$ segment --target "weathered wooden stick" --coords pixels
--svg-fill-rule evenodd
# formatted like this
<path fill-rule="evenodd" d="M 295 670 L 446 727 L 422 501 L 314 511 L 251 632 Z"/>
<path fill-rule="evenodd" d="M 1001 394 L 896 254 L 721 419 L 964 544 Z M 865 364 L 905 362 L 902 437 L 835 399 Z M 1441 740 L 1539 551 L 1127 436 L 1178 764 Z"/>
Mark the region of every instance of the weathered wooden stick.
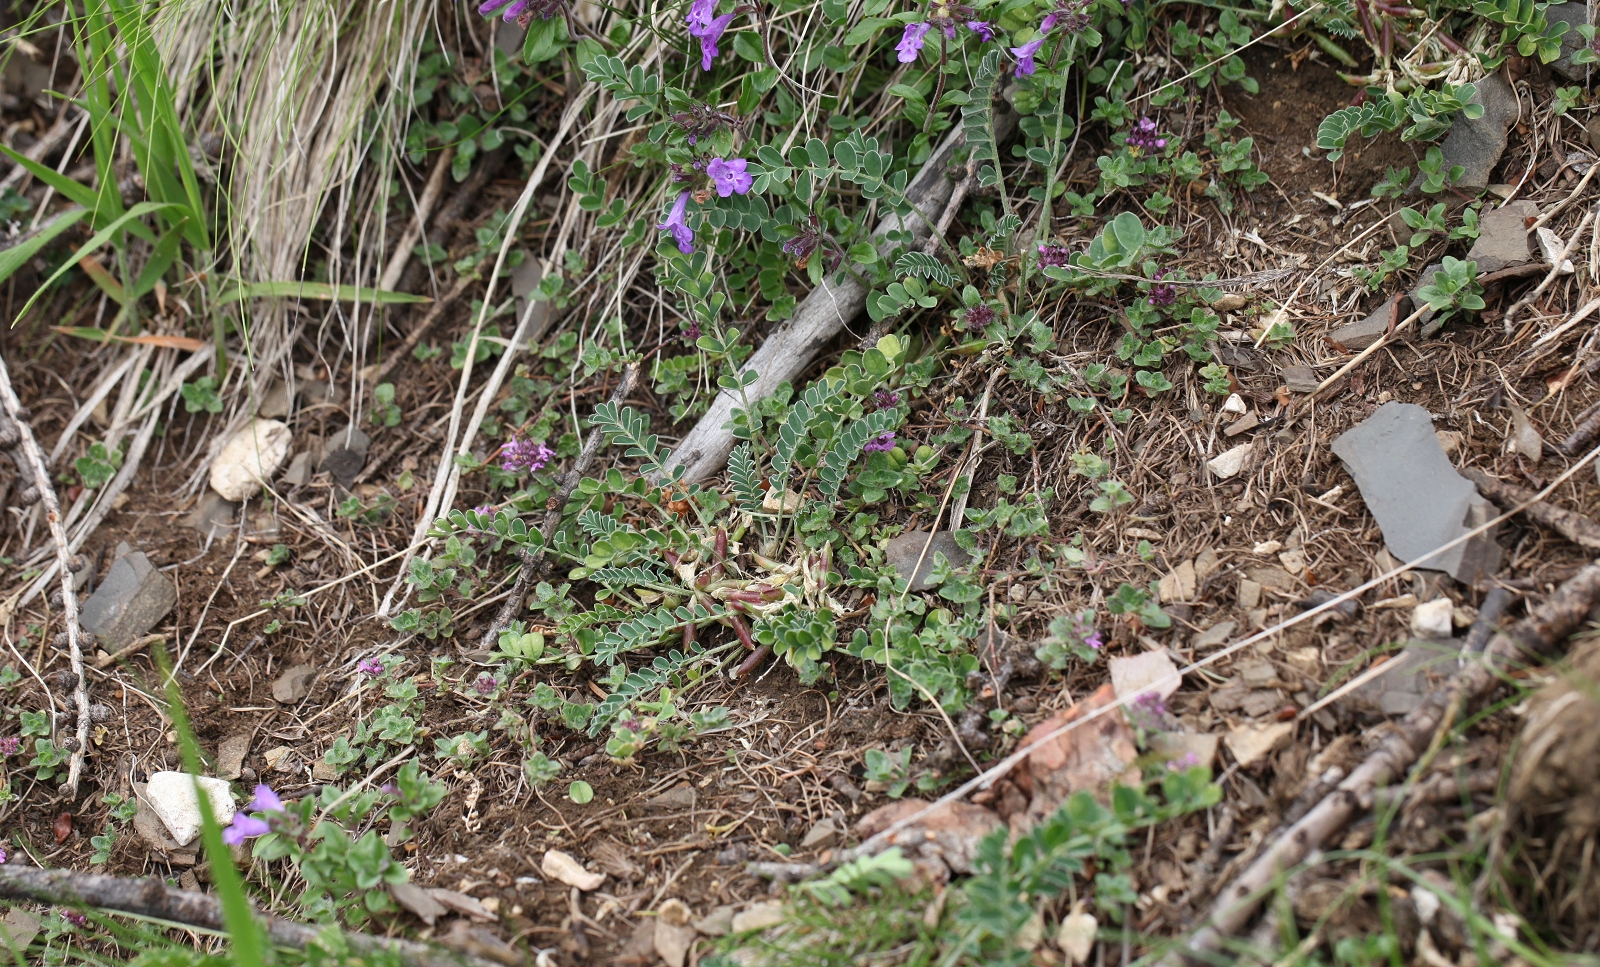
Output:
<path fill-rule="evenodd" d="M 701 481 L 721 470 L 734 445 L 734 437 L 727 425 L 735 408 L 770 396 L 782 382 L 795 380 L 829 341 L 864 308 L 869 289 L 858 278 L 848 275 L 837 284 L 826 278 L 800 305 L 792 318 L 770 334 L 750 358 L 742 371 L 757 373 L 757 381 L 740 392 L 724 390 L 713 400 L 708 411 L 678 445 L 669 462 L 669 467 L 683 466 L 685 482 Z M 873 232 L 881 251 L 887 246 L 882 240 L 891 231 L 909 231 L 914 237 L 909 248 L 915 249 L 932 234 L 934 220 L 940 216 L 956 187 L 946 173 L 957 149 L 966 142 L 960 125 L 942 141 L 905 190 L 917 213 L 904 225 L 898 215 L 887 215 Z M 997 99 L 993 123 L 996 144 L 1003 142 L 1015 127 L 1017 113 L 1005 109 L 1004 99 Z"/>
<path fill-rule="evenodd" d="M 89 737 L 90 715 L 82 653 L 82 632 L 79 622 L 79 610 L 75 590 L 75 567 L 59 504 L 42 450 L 33 434 L 27 413 L 13 387 L 4 358 L 0 355 L 0 443 L 9 448 L 21 479 L 32 478 L 56 551 L 58 569 L 61 582 L 62 610 L 71 669 L 76 679 L 75 694 L 77 713 L 76 747 L 72 751 L 65 791 L 69 799 L 75 798 L 82 773 Z"/>
<path fill-rule="evenodd" d="M 1236 932 L 1248 922 L 1279 876 L 1294 867 L 1343 828 L 1353 817 L 1374 807 L 1378 787 L 1402 776 L 1459 711 L 1490 695 L 1513 663 L 1553 648 L 1579 628 L 1600 595 L 1600 565 L 1590 564 L 1556 590 L 1546 601 L 1506 633 L 1497 633 L 1481 656 L 1464 667 L 1452 682 L 1444 683 L 1427 696 L 1419 707 L 1404 718 L 1383 742 L 1341 785 L 1290 828 L 1220 894 L 1204 926 L 1160 962 L 1164 967 L 1213 962 L 1226 936 Z"/>
<path fill-rule="evenodd" d="M 1588 550 L 1600 552 L 1600 524 L 1586 516 L 1545 501 L 1536 501 L 1526 507 L 1523 512 L 1531 519 L 1552 529 L 1570 541 Z M 1475 484 L 1481 494 L 1504 509 L 1527 503 L 1535 496 L 1534 492 L 1495 477 L 1475 468 L 1468 467 L 1459 471 Z"/>
<path fill-rule="evenodd" d="M 93 873 L 6 864 L 0 867 L 0 899 L 30 900 L 59 905 L 95 907 L 218 931 L 226 930 L 220 900 L 206 893 L 168 888 L 159 877 L 125 878 Z M 492 967 L 488 961 L 411 941 L 375 937 L 359 933 L 344 933 L 343 938 L 355 950 L 363 953 L 392 952 L 414 967 Z M 273 944 L 303 949 L 324 936 L 326 930 L 271 915 L 257 913 Z"/>

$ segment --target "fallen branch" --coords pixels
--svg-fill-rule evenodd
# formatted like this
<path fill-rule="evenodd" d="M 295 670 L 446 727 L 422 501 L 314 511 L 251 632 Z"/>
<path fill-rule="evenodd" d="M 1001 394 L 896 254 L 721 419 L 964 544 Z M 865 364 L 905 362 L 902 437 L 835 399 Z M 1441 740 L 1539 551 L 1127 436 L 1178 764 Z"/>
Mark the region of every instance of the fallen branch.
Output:
<path fill-rule="evenodd" d="M 94 907 L 217 931 L 226 930 L 220 900 L 205 893 L 168 888 L 159 877 L 127 878 L 83 872 L 6 864 L 0 867 L 0 899 L 19 901 L 31 900 L 57 905 Z M 395 954 L 411 967 L 491 967 L 490 963 L 474 956 L 453 953 L 412 941 L 374 937 L 359 933 L 344 933 L 343 938 L 354 950 L 365 954 L 384 952 Z M 258 914 L 273 944 L 303 949 L 324 938 L 327 930 L 270 915 Z"/>
<path fill-rule="evenodd" d="M 0 444 L 9 448 L 20 479 L 34 478 L 31 489 L 35 491 L 56 549 L 57 568 L 61 582 L 61 605 L 71 668 L 76 680 L 74 694 L 77 712 L 76 742 L 72 752 L 65 790 L 68 800 L 76 798 L 89 739 L 90 713 L 82 654 L 83 633 L 80 627 L 74 573 L 82 567 L 82 562 L 74 560 L 63 522 L 60 505 L 51 481 L 43 452 L 32 432 L 28 415 L 14 389 L 4 359 L 0 357 Z"/>
<path fill-rule="evenodd" d="M 1583 410 L 1575 421 L 1574 429 L 1558 447 L 1564 454 L 1571 456 L 1582 450 L 1600 431 L 1600 401 Z"/>
<path fill-rule="evenodd" d="M 1344 828 L 1353 817 L 1374 807 L 1378 788 L 1401 776 L 1453 721 L 1459 712 L 1491 695 L 1513 664 L 1551 649 L 1580 627 L 1600 594 L 1600 565 L 1587 565 L 1508 632 L 1496 634 L 1480 658 L 1465 665 L 1453 681 L 1445 683 L 1426 696 L 1421 705 L 1402 720 L 1375 751 L 1344 782 L 1272 844 L 1252 865 L 1221 893 L 1205 925 L 1193 934 L 1182 948 L 1167 955 L 1160 963 L 1172 967 L 1188 962 L 1205 964 L 1222 947 L 1224 938 L 1246 924 L 1279 877 Z"/>
<path fill-rule="evenodd" d="M 1588 550 L 1600 552 L 1600 525 L 1586 516 L 1545 501 L 1536 501 L 1532 492 L 1509 482 L 1493 477 L 1478 469 L 1468 467 L 1459 471 L 1474 483 L 1481 494 L 1503 508 L 1526 504 L 1524 512 L 1528 517 L 1560 534 L 1568 540 Z"/>
<path fill-rule="evenodd" d="M 521 568 L 509 594 L 484 635 L 484 647 L 494 648 L 496 637 L 515 617 L 533 581 L 543 572 L 549 546 L 560 523 L 566 505 L 577 485 L 594 461 L 603 445 L 605 433 L 594 427 L 572 466 L 560 478 L 556 493 L 546 500 L 546 517 L 541 527 L 542 543 L 538 551 L 530 552 L 525 548 L 519 553 Z M 640 363 L 634 362 L 626 367 L 619 382 L 610 396 L 610 402 L 620 405 L 632 391 L 640 370 Z"/>
<path fill-rule="evenodd" d="M 826 278 L 800 305 L 792 318 L 770 334 L 751 356 L 741 372 L 757 374 L 757 381 L 740 391 L 720 391 L 705 414 L 674 450 L 668 467 L 684 466 L 684 482 L 698 482 L 720 471 L 735 443 L 729 425 L 733 410 L 769 396 L 782 383 L 795 381 L 827 343 L 864 308 L 869 289 L 857 276 L 848 275 L 837 284 Z M 906 232 L 912 236 L 907 248 L 916 249 L 932 234 L 935 217 L 942 213 L 957 188 L 946 173 L 956 151 L 966 142 L 959 126 L 937 147 L 904 191 L 917 213 L 905 223 L 894 213 L 883 218 L 872 236 L 881 249 L 889 232 Z M 1015 127 L 1017 114 L 1013 111 L 1000 112 L 998 101 L 994 121 L 994 140 L 999 145 Z"/>

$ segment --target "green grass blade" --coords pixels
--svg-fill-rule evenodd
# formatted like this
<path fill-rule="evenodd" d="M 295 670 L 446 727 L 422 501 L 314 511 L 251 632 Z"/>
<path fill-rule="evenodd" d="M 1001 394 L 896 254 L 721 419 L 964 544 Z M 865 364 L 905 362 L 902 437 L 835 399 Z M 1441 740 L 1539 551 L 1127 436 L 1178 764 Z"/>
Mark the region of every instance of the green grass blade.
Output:
<path fill-rule="evenodd" d="M 41 227 L 32 236 L 0 253 L 0 281 L 6 280 L 24 264 L 59 235 L 82 219 L 88 212 L 85 207 L 75 206 L 59 213 Z"/>
<path fill-rule="evenodd" d="M 53 188 L 66 198 L 88 210 L 97 204 L 98 194 L 95 190 L 84 185 L 57 172 L 53 169 L 29 158 L 4 145 L 0 145 L 0 152 L 15 162 L 41 181 Z"/>
<path fill-rule="evenodd" d="M 82 257 L 91 253 L 107 243 L 121 231 L 126 230 L 130 224 L 137 224 L 137 219 L 149 214 L 177 209 L 187 213 L 187 206 L 147 202 L 143 202 L 136 205 L 97 233 L 81 246 L 50 278 L 40 285 L 15 318 L 22 319 L 46 290 L 75 266 Z"/>
<path fill-rule="evenodd" d="M 220 304 L 255 298 L 295 298 L 337 301 L 356 301 L 374 304 L 410 304 L 432 302 L 429 297 L 387 290 L 340 285 L 336 286 L 315 282 L 275 281 L 248 284 L 227 290 L 217 299 Z"/>
<path fill-rule="evenodd" d="M 162 237 L 155 247 L 149 260 L 129 291 L 129 298 L 136 300 L 153 290 L 162 276 L 178 257 L 189 218 L 183 216 Z"/>

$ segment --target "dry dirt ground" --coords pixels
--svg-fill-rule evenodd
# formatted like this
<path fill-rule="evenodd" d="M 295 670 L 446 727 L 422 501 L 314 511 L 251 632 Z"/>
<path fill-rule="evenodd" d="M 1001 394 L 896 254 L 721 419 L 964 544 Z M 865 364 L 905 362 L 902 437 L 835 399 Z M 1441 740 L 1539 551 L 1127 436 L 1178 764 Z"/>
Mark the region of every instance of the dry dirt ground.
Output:
<path fill-rule="evenodd" d="M 1205 633 L 1228 620 L 1242 631 L 1291 613 L 1316 590 L 1350 588 L 1383 568 L 1383 538 L 1329 444 L 1388 399 L 1424 405 L 1459 443 L 1451 460 L 1535 489 L 1555 477 L 1570 459 L 1551 450 L 1538 465 L 1505 451 L 1510 401 L 1529 408 L 1546 441 L 1560 441 L 1600 391 L 1589 373 L 1569 374 L 1573 345 L 1529 363 L 1533 326 L 1505 334 L 1498 315 L 1530 279 L 1492 290 L 1482 318 L 1402 340 L 1369 358 L 1324 400 L 1288 412 L 1283 367 L 1303 364 L 1324 377 L 1349 357 L 1322 336 L 1376 308 L 1390 291 L 1360 295 L 1334 251 L 1399 206 L 1388 200 L 1349 214 L 1333 206 L 1361 201 L 1387 165 L 1415 165 L 1413 147 L 1385 138 L 1358 148 L 1336 167 L 1309 151 L 1319 119 L 1348 100 L 1349 88 L 1324 65 L 1264 46 L 1249 59 L 1262 93 L 1225 92 L 1194 110 L 1229 109 L 1256 140 L 1259 166 L 1275 179 L 1229 215 L 1202 199 L 1179 209 L 1184 268 L 1233 278 L 1278 268 L 1281 277 L 1242 290 L 1252 301 L 1223 324 L 1241 332 L 1266 298 L 1282 304 L 1304 279 L 1291 310 L 1298 338 L 1277 353 L 1235 343 L 1231 365 L 1260 424 L 1248 472 L 1225 482 L 1206 479 L 1201 463 L 1237 441 L 1193 379 L 1111 431 L 1010 389 L 998 393 L 990 412 L 1014 412 L 1038 444 L 1027 458 L 987 451 L 971 506 L 989 506 L 999 474 L 1056 494 L 1049 514 L 1055 543 L 1082 532 L 1088 565 L 1028 574 L 1021 553 L 997 552 L 983 566 L 996 600 L 1017 606 L 1012 634 L 1037 640 L 1049 620 L 1125 580 L 1144 586 L 1183 562 L 1202 561 L 1199 586 L 1167 632 L 1117 625 L 1105 653 L 1134 654 L 1158 644 L 1193 659 L 1221 645 Z M 673 753 L 650 752 L 635 767 L 612 765 L 594 742 L 534 713 L 545 752 L 567 765 L 558 783 L 531 788 L 514 747 L 492 728 L 493 755 L 469 772 L 441 773 L 451 791 L 405 848 L 416 882 L 457 889 L 489 902 L 502 936 L 594 961 L 625 943 L 640 912 L 676 895 L 697 912 L 765 896 L 769 885 L 746 874 L 745 861 L 782 859 L 820 819 L 849 824 L 888 799 L 862 775 L 865 750 L 914 748 L 913 765 L 961 775 L 945 722 L 925 707 L 892 711 L 880 670 L 840 659 L 835 680 L 807 689 L 781 664 L 742 682 L 704 681 L 689 701 L 728 705 L 735 725 Z M 325 474 L 283 494 L 274 514 L 258 501 L 235 528 L 210 540 L 186 524 L 194 453 L 220 421 L 176 411 L 128 498 L 85 549 L 101 572 L 120 541 L 144 551 L 179 587 L 178 606 L 158 630 L 183 658 L 178 680 L 208 756 L 229 736 L 250 736 L 245 768 L 289 798 L 315 789 L 314 762 L 375 700 L 355 665 L 375 655 L 401 655 L 427 706 L 419 745 L 431 763 L 433 737 L 494 726 L 502 708 L 466 689 L 485 657 L 476 644 L 492 607 L 462 617 L 454 639 L 400 639 L 373 613 L 394 575 L 392 565 L 319 592 L 267 634 L 268 615 L 246 618 L 277 593 L 322 587 L 404 547 L 431 477 L 455 378 L 444 358 L 403 362 L 395 380 L 405 418 L 396 428 L 372 428 L 372 453 L 355 494 L 394 497 L 393 514 L 371 526 L 337 515 L 346 493 Z M 1204 910 L 1212 891 L 1309 792 L 1322 771 L 1357 761 L 1376 720 L 1340 703 L 1302 723 L 1288 746 L 1247 769 L 1218 760 L 1232 823 L 1202 815 L 1161 829 L 1143 852 L 1137 930 L 1170 934 Z M 1410 592 L 1426 599 L 1441 589 L 1469 617 L 1488 588 L 1416 579 L 1368 592 L 1358 613 L 1304 626 L 1191 677 L 1169 707 L 1192 731 L 1222 733 L 1243 722 L 1283 720 L 1408 637 L 1408 609 L 1369 606 Z M 92 696 L 116 712 L 96 734 L 88 782 L 73 802 L 8 760 L 17 800 L 0 807 L 4 845 L 42 865 L 86 868 L 107 812 L 100 798 L 180 762 L 170 723 L 158 708 L 159 676 L 146 649 L 91 673 Z M 0 338 L 44 442 L 52 443 L 99 363 L 96 348 L 52 334 L 38 315 Z M 1579 549 L 1519 518 L 1501 528 L 1502 583 L 1534 601 L 1587 560 Z M 7 615 L 6 643 L 44 677 L 25 676 L 4 698 L 11 711 L 63 702 L 62 661 L 46 644 L 60 627 L 46 604 Z M 1134 462 L 1122 476 L 1138 503 L 1118 515 L 1091 514 L 1087 482 L 1068 475 L 1064 457 L 1111 434 Z M 1393 834 L 1398 850 L 1423 852 L 1455 838 L 1494 797 L 1493 783 L 1476 795 L 1417 806 Z M 1110 306 L 1084 302 L 1050 310 L 1064 364 L 1106 359 L 1120 334 Z M 1497 775 L 1517 721 L 1504 712 L 1481 720 L 1437 765 L 1449 774 Z M 1065 680 L 1013 680 L 1000 702 L 1029 724 L 1101 685 L 1103 663 Z M 107 870 L 188 878 L 194 855 L 155 850 L 128 827 L 118 838 Z M 555 846 L 607 871 L 607 885 L 577 901 L 539 876 L 539 857 Z M 981 396 L 988 374 L 958 361 L 937 378 L 912 425 L 937 431 L 945 400 Z M 299 440 L 330 433 L 350 418 L 338 397 L 288 417 Z M 1571 192 L 1573 172 L 1534 170 L 1518 194 L 1548 207 Z M 1558 317 L 1576 305 L 1589 282 L 1583 267 L 1536 304 L 1530 317 Z M 1588 470 L 1560 487 L 1552 499 L 1582 513 L 1600 513 L 1600 488 Z M 320 671 L 304 699 L 279 704 L 271 688 L 285 668 L 306 662 Z M 1496 177 L 1514 184 L 1534 159 L 1518 131 Z M 1254 548 L 1272 540 L 1305 555 L 1298 576 Z M 1240 607 L 1241 580 L 1272 571 L 1259 604 Z M 570 390 L 585 413 L 610 390 L 600 382 Z M 563 794 L 575 778 L 592 783 L 595 799 L 580 807 Z M 1585 147 L 1578 124 L 1556 121 L 1569 153 Z M 519 188 L 506 180 L 486 191 L 485 213 Z M 8 516 L 2 553 L 17 556 L 24 537 Z M 1550 224 L 1566 237 L 1583 210 L 1576 204 Z M 277 543 L 294 550 L 277 568 L 260 560 Z M 467 323 L 463 307 L 439 334 L 443 343 Z M 419 926 L 401 915 L 380 925 L 398 933 Z M 307 375 L 339 385 L 351 375 L 313 370 Z M 1344 845 L 1361 845 L 1373 828 L 1357 825 Z M 660 412 L 645 387 L 629 402 Z M 1080 228 L 1063 217 L 1056 228 L 1081 242 Z M 61 812 L 72 814 L 71 835 L 56 837 Z M 1135 554 L 1146 538 L 1157 552 L 1152 562 Z M 1436 241 L 1428 255 L 1463 252 Z M 1215 870 L 1194 862 L 1210 848 Z"/>

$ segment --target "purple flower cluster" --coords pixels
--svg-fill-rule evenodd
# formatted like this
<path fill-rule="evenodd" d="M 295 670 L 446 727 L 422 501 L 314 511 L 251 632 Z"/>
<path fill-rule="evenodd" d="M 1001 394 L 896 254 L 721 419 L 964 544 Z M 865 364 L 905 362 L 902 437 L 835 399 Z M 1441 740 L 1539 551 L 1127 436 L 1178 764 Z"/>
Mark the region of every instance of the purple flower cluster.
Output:
<path fill-rule="evenodd" d="M 744 126 L 745 120 L 731 113 L 716 110 L 705 104 L 697 103 L 689 110 L 672 115 L 672 120 L 684 130 L 687 142 L 691 146 L 696 145 L 699 139 L 709 136 L 724 127 L 737 128 Z"/>
<path fill-rule="evenodd" d="M 686 20 L 689 35 L 697 39 L 700 43 L 702 58 L 702 71 L 709 71 L 714 58 L 720 53 L 718 46 L 721 36 L 738 13 L 738 9 L 719 17 L 715 15 L 716 0 L 693 0 Z"/>
<path fill-rule="evenodd" d="M 0 757 L 7 757 L 16 753 L 19 749 L 21 745 L 21 738 L 14 736 L 7 736 L 0 739 Z"/>
<path fill-rule="evenodd" d="M 995 36 L 992 23 L 975 19 L 977 13 L 972 8 L 944 0 L 937 0 L 929 12 L 929 20 L 907 24 L 896 47 L 899 63 L 914 63 L 925 44 L 926 36 L 937 26 L 948 40 L 956 40 L 959 24 L 978 36 L 980 42 L 992 42 Z"/>
<path fill-rule="evenodd" d="M 1086 12 L 1090 0 L 1070 0 L 1051 11 L 1039 24 L 1040 36 L 1018 47 L 1008 48 L 1018 61 L 1013 74 L 1018 77 L 1035 74 L 1037 67 L 1035 57 L 1045 42 L 1046 36 L 1054 30 L 1070 34 L 1080 33 L 1091 26 L 1093 18 Z"/>
<path fill-rule="evenodd" d="M 232 823 L 223 832 L 224 842 L 230 845 L 239 845 L 248 839 L 258 837 L 273 831 L 268 821 L 248 814 L 244 809 L 235 813 Z M 271 788 L 264 784 L 256 786 L 254 799 L 247 807 L 248 811 L 263 813 L 285 813 L 285 808 L 280 798 Z"/>
<path fill-rule="evenodd" d="M 963 315 L 964 320 L 967 325 L 977 328 L 985 327 L 995 319 L 995 312 L 993 308 L 987 305 L 979 304 L 966 309 Z"/>
<path fill-rule="evenodd" d="M 1068 617 L 1069 632 L 1080 644 L 1094 650 L 1100 650 L 1103 646 L 1103 641 L 1094 623 L 1093 612 L 1086 612 Z"/>
<path fill-rule="evenodd" d="M 1153 285 L 1149 293 L 1149 300 L 1152 305 L 1166 307 L 1170 306 L 1175 302 L 1177 295 L 1177 287 L 1169 283 Z M 1154 280 L 1158 282 L 1166 276 L 1168 270 L 1162 269 L 1155 273 Z"/>
<path fill-rule="evenodd" d="M 479 13 L 484 16 L 491 16 L 503 9 L 502 19 L 507 23 L 514 22 L 525 28 L 534 19 L 549 20 L 563 9 L 563 0 L 486 0 L 479 7 Z"/>
<path fill-rule="evenodd" d="M 871 453 L 876 452 L 888 452 L 896 446 L 895 431 L 887 431 L 863 446 L 863 452 Z"/>
<path fill-rule="evenodd" d="M 1126 137 L 1125 142 L 1129 147 L 1150 151 L 1157 151 L 1165 148 L 1168 142 L 1166 138 L 1159 136 L 1156 123 L 1150 117 L 1142 117 Z"/>
<path fill-rule="evenodd" d="M 1167 709 L 1160 693 L 1155 691 L 1146 691 L 1138 694 L 1128 704 L 1129 716 L 1135 725 L 1146 730 L 1158 730 L 1164 726 L 1167 713 Z"/>
<path fill-rule="evenodd" d="M 381 662 L 374 658 L 369 658 L 361 661 L 357 667 L 357 672 L 364 675 L 375 678 L 383 675 L 385 670 Z"/>
<path fill-rule="evenodd" d="M 491 674 L 486 672 L 481 674 L 474 682 L 473 687 L 481 696 L 487 696 L 491 694 L 498 688 L 499 684 L 496 678 Z"/>
<path fill-rule="evenodd" d="M 1035 73 L 1037 66 L 1034 58 L 1044 43 L 1046 38 L 1043 35 L 1018 47 L 1009 48 L 1010 52 L 1016 57 L 1018 62 L 1014 72 L 1014 76 L 1021 77 Z"/>
<path fill-rule="evenodd" d="M 726 159 L 715 157 L 704 162 L 703 171 L 710 180 L 712 189 L 720 197 L 727 198 L 734 194 L 742 195 L 750 192 L 755 177 L 748 172 L 748 161 L 742 158 Z M 656 226 L 657 230 L 670 232 L 681 254 L 692 254 L 694 250 L 694 232 L 688 223 L 687 205 L 693 192 L 684 189 L 678 196 L 664 221 Z M 698 161 L 694 167 L 700 168 Z"/>
<path fill-rule="evenodd" d="M 518 437 L 505 443 L 501 448 L 502 470 L 513 473 L 527 472 L 532 473 L 543 469 L 555 455 L 554 451 L 544 443 Z"/>
<path fill-rule="evenodd" d="M 874 392 L 874 402 L 879 409 L 887 409 L 896 406 L 900 401 L 900 395 L 895 391 L 879 389 Z"/>
<path fill-rule="evenodd" d="M 1038 247 L 1038 263 L 1041 268 L 1053 267 L 1062 268 L 1067 267 L 1070 253 L 1066 247 L 1041 243 Z"/>

